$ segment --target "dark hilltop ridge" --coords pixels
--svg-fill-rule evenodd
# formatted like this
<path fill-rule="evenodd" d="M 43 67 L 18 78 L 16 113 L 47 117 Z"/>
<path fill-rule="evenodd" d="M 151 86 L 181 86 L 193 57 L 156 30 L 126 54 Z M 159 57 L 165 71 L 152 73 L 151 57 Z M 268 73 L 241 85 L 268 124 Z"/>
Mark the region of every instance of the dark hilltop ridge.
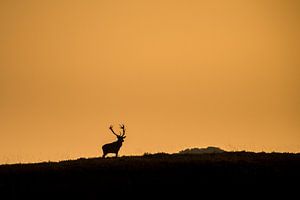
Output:
<path fill-rule="evenodd" d="M 214 153 L 223 153 L 226 151 L 221 149 L 221 148 L 209 146 L 210 147 L 204 148 L 194 148 L 188 149 L 190 148 L 180 151 L 179 154 L 199 154 Z"/>
<path fill-rule="evenodd" d="M 1 199 L 99 199 L 107 195 L 114 196 L 129 197 L 136 196 L 141 198 L 154 197 L 161 195 L 175 196 L 180 194 L 186 196 L 191 195 L 233 197 L 242 194 L 246 197 L 279 196 L 288 197 L 297 194 L 300 177 L 300 154 L 286 153 L 281 153 L 221 152 L 205 153 L 200 149 L 200 154 L 193 153 L 189 154 L 183 153 L 196 151 L 185 151 L 175 154 L 160 153 L 156 154 L 146 154 L 142 156 L 125 156 L 117 158 L 82 158 L 75 160 L 56 162 L 48 162 L 32 164 L 0 165 L 0 193 Z"/>

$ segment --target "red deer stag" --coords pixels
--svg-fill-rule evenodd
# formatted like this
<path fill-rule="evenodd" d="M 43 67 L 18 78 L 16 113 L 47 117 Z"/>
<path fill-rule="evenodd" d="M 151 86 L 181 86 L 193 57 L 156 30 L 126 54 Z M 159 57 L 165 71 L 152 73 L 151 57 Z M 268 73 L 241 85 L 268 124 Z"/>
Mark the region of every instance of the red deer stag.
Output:
<path fill-rule="evenodd" d="M 116 156 L 117 157 L 120 149 L 125 138 L 126 138 L 125 134 L 125 130 L 126 130 L 124 125 L 123 124 L 119 126 L 123 131 L 124 132 L 119 134 L 121 135 L 116 134 L 113 129 L 113 128 L 112 124 L 109 128 L 112 132 L 117 138 L 117 141 L 103 145 L 102 147 L 103 153 L 103 159 L 109 153 L 114 153 Z"/>

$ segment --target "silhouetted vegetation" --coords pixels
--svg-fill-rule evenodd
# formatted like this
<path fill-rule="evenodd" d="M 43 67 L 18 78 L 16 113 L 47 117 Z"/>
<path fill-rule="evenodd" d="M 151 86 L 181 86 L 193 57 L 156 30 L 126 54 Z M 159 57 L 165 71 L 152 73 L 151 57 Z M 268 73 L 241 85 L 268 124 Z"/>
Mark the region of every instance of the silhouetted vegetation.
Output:
<path fill-rule="evenodd" d="M 217 147 L 209 147 L 205 148 L 196 148 L 186 149 L 179 152 L 179 154 L 200 154 L 215 153 L 224 153 L 225 151 Z"/>
<path fill-rule="evenodd" d="M 49 162 L 33 164 L 0 165 L 0 188 L 2 199 L 22 199 L 26 197 L 41 199 L 49 198 L 58 199 L 62 198 L 69 199 L 73 198 L 92 199 L 98 199 L 108 194 L 114 196 L 137 195 L 143 193 L 145 197 L 161 195 L 161 191 L 165 195 L 175 195 L 180 193 L 185 195 L 194 194 L 216 196 L 214 195 L 231 196 L 240 193 L 244 193 L 247 197 L 256 195 L 260 192 L 264 192 L 268 196 L 280 193 L 287 195 L 297 191 L 297 183 L 300 179 L 300 154 L 277 153 L 223 152 L 225 153 L 198 154 L 167 154 L 163 153 L 155 154 L 146 154 L 143 156 L 130 156 L 115 158 L 91 158 L 89 159 L 81 158 L 77 160 L 56 162 Z"/>

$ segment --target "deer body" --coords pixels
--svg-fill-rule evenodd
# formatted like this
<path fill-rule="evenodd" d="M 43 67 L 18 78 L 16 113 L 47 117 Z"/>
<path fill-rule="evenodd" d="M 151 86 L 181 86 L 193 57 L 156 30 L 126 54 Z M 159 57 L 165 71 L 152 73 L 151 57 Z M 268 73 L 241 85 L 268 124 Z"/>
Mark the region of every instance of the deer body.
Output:
<path fill-rule="evenodd" d="M 123 141 L 121 141 L 117 140 L 117 141 L 103 145 L 102 147 L 103 153 L 103 157 L 105 157 L 105 155 L 109 153 L 113 153 L 116 154 L 116 158 L 118 155 L 119 149 L 121 148 L 122 144 Z"/>
<path fill-rule="evenodd" d="M 124 142 L 124 138 L 127 137 L 123 135 L 125 135 L 125 127 L 124 125 L 120 125 L 120 127 L 123 131 L 123 133 L 119 135 L 114 132 L 113 130 L 113 126 L 109 126 L 111 127 L 109 128 L 112 132 L 117 138 L 117 141 L 103 145 L 102 147 L 103 153 L 103 158 L 105 158 L 105 156 L 109 153 L 114 153 L 116 156 L 117 158 L 118 154 L 118 153 L 121 147 L 123 142 Z"/>

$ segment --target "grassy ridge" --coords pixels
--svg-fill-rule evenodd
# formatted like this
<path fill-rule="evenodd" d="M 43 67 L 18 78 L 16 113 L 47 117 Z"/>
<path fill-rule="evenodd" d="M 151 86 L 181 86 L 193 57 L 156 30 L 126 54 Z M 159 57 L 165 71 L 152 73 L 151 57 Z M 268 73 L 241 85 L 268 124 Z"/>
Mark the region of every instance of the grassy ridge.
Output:
<path fill-rule="evenodd" d="M 96 199 L 108 194 L 120 195 L 131 194 L 137 194 L 137 192 L 153 194 L 161 192 L 175 194 L 176 192 L 189 193 L 198 192 L 205 193 L 209 193 L 216 190 L 229 191 L 233 188 L 237 191 L 267 191 L 267 187 L 273 191 L 277 189 L 292 189 L 300 179 L 300 154 L 276 153 L 225 152 L 227 153 L 194 155 L 164 154 L 159 154 L 140 156 L 128 156 L 117 158 L 99 158 L 81 159 L 69 161 L 53 162 L 30 164 L 0 165 L 0 193 L 12 199 L 19 199 L 25 196 L 34 197 L 38 198 L 42 196 L 51 198 L 64 197 L 81 197 L 85 199 Z"/>

